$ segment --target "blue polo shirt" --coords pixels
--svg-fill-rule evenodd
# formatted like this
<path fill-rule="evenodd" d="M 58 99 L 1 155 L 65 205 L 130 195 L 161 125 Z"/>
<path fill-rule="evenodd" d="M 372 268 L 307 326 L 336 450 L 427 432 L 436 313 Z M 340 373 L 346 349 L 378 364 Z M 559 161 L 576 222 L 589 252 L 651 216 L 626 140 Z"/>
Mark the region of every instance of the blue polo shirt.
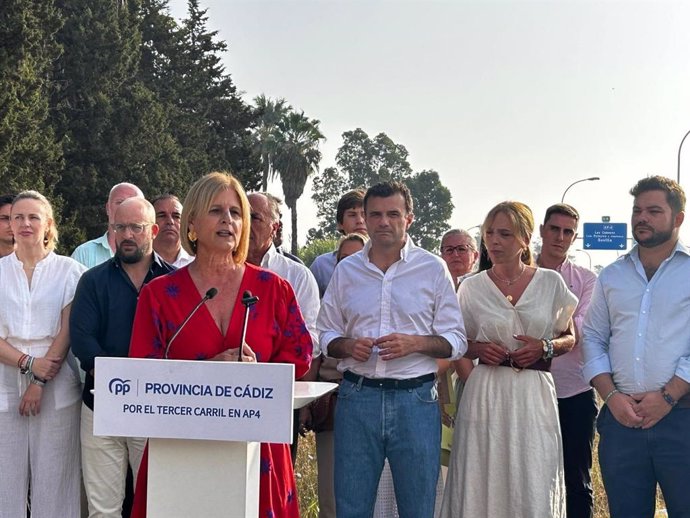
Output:
<path fill-rule="evenodd" d="M 128 357 L 131 333 L 138 297 L 138 291 L 122 267 L 118 257 L 114 257 L 90 269 L 83 274 L 77 286 L 70 314 L 70 342 L 73 353 L 79 360 L 82 368 L 86 373 L 83 400 L 87 407 L 93 409 L 93 397 L 94 379 L 90 372 L 94 367 L 96 357 Z M 154 259 L 143 283 L 176 270 L 173 266 L 163 261 L 155 252 Z"/>

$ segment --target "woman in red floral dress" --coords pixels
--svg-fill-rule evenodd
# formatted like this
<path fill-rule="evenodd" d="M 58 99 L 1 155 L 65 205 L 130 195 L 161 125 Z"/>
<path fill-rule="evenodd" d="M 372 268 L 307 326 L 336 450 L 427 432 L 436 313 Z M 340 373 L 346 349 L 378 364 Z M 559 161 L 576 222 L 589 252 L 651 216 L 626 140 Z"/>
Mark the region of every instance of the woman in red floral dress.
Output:
<path fill-rule="evenodd" d="M 163 358 L 165 346 L 183 321 L 211 287 L 218 290 L 217 295 L 202 306 L 182 330 L 170 347 L 169 358 L 221 361 L 236 361 L 238 356 L 244 312 L 240 299 L 246 289 L 259 298 L 259 302 L 251 307 L 246 339 L 250 348 L 243 349 L 243 359 L 294 364 L 297 379 L 307 372 L 311 359 L 312 343 L 291 287 L 286 281 L 274 274 L 245 262 L 248 247 L 250 209 L 243 189 L 234 177 L 221 173 L 212 173 L 202 178 L 191 188 L 184 205 L 181 226 L 183 247 L 197 256 L 190 265 L 149 283 L 140 294 L 130 348 L 130 356 L 142 358 Z M 297 518 L 299 514 L 293 469 L 288 444 L 261 444 L 259 518 Z M 144 518 L 146 514 L 147 452 L 143 460 L 136 486 L 132 518 Z"/>

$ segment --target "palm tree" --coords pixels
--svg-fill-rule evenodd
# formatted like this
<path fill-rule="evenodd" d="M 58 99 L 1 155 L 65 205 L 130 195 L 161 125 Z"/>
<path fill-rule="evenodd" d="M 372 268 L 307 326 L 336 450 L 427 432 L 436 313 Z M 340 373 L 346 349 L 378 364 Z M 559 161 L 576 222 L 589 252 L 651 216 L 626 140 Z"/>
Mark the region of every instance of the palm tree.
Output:
<path fill-rule="evenodd" d="M 254 98 L 254 102 L 260 114 L 255 132 L 257 143 L 257 147 L 261 157 L 262 167 L 262 179 L 261 190 L 265 192 L 267 188 L 268 181 L 276 175 L 273 165 L 274 157 L 277 145 L 277 125 L 292 109 L 284 98 L 279 98 L 274 100 L 262 94 Z"/>
<path fill-rule="evenodd" d="M 307 178 L 318 170 L 321 154 L 319 147 L 320 141 L 325 139 L 319 128 L 320 121 L 306 117 L 303 113 L 290 112 L 278 123 L 277 144 L 273 165 L 279 175 L 282 185 L 286 204 L 291 211 L 291 219 L 292 239 L 291 243 L 292 253 L 297 253 L 297 218 L 296 203 L 303 193 Z"/>

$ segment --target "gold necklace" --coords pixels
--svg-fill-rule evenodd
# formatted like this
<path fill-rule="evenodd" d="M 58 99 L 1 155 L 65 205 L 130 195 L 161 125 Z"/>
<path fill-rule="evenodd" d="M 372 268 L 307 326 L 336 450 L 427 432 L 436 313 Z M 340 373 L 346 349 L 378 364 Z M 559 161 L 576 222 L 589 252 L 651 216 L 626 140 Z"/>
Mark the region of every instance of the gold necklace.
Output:
<path fill-rule="evenodd" d="M 491 270 L 494 276 L 497 280 L 506 284 L 510 287 L 512 285 L 520 279 L 526 270 L 524 263 L 520 263 L 522 267 L 520 272 L 517 276 L 512 279 L 504 279 L 499 276 L 496 272 L 493 266 L 492 266 Z M 509 300 L 513 300 L 510 297 Z"/>

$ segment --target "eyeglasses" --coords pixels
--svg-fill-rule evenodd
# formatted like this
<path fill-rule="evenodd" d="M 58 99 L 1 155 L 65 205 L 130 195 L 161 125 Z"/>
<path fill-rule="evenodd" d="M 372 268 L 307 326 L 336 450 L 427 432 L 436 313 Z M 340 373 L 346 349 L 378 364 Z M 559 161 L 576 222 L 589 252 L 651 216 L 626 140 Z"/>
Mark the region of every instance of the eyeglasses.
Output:
<path fill-rule="evenodd" d="M 476 251 L 471 247 L 463 245 L 459 245 L 457 246 L 449 246 L 441 247 L 441 253 L 444 255 L 451 255 L 455 253 L 460 254 L 464 254 Z"/>
<path fill-rule="evenodd" d="M 135 235 L 141 234 L 147 228 L 153 224 L 147 223 L 130 223 L 128 224 L 113 224 L 111 227 L 114 232 L 119 233 L 124 233 L 128 229 Z"/>

